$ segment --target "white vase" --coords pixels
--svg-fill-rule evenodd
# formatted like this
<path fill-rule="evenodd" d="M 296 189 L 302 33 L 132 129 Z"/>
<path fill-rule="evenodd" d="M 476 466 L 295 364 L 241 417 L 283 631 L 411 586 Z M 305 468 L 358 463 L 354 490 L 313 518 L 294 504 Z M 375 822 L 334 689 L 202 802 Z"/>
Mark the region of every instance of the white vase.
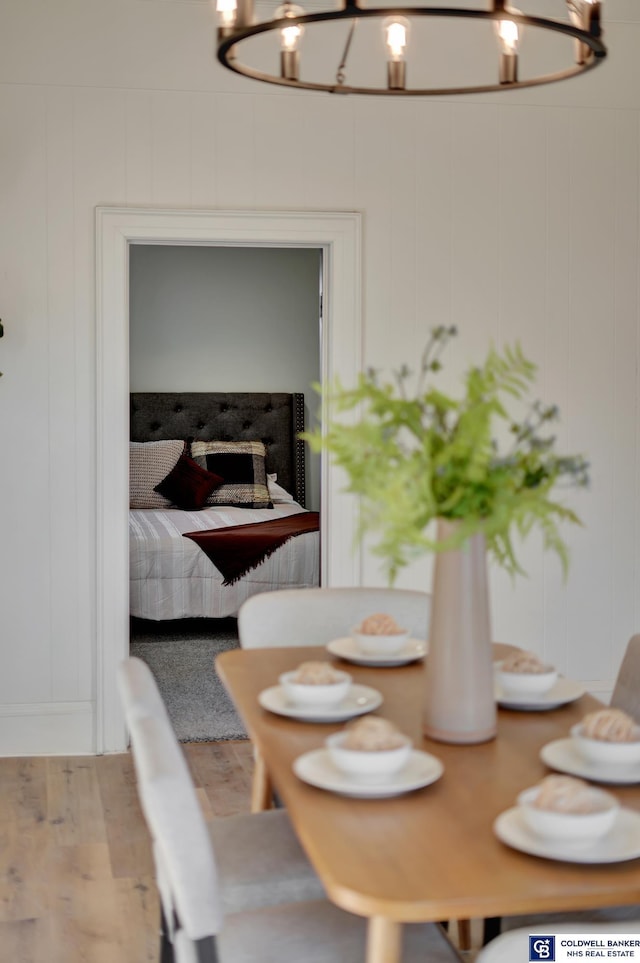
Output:
<path fill-rule="evenodd" d="M 460 549 L 443 551 L 436 554 L 431 609 L 428 656 L 425 661 L 425 677 L 424 733 L 428 738 L 450 743 L 481 743 L 496 737 L 496 711 L 485 541 L 483 534 L 475 534 Z M 456 523 L 439 518 L 437 536 L 439 541 L 452 537 Z"/>

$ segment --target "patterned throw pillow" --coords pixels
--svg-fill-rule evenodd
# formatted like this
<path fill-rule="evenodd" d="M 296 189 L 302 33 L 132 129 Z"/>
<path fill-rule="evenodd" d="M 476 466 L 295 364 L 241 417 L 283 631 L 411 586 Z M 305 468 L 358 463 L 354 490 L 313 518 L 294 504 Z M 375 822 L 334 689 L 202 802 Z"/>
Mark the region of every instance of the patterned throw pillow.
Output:
<path fill-rule="evenodd" d="M 204 469 L 186 454 L 182 454 L 172 471 L 153 489 L 169 500 L 171 504 L 182 510 L 188 511 L 201 509 L 205 506 L 207 499 L 214 489 L 223 483 L 222 477 Z"/>
<path fill-rule="evenodd" d="M 130 508 L 160 509 L 168 507 L 171 502 L 153 489 L 168 475 L 175 466 L 184 449 L 184 440 L 167 440 L 140 443 L 130 442 L 129 470 L 130 474 Z"/>
<path fill-rule="evenodd" d="M 192 457 L 201 467 L 222 477 L 224 481 L 222 485 L 214 490 L 207 500 L 207 505 L 220 505 L 253 508 L 273 508 L 268 489 L 265 464 L 266 452 L 264 444 L 258 441 L 236 442 L 210 441 L 193 441 L 191 448 Z"/>

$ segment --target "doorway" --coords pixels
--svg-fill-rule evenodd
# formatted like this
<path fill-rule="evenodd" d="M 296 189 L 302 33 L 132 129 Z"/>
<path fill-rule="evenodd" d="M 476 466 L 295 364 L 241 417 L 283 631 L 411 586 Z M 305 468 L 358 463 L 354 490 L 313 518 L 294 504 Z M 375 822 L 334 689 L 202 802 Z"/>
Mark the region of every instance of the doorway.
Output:
<path fill-rule="evenodd" d="M 97 468 L 96 651 L 95 660 L 96 752 L 121 751 L 126 747 L 126 732 L 117 687 L 117 669 L 128 652 L 129 631 L 127 514 L 128 510 L 129 330 L 129 251 L 131 244 L 262 247 L 314 247 L 321 250 L 325 308 L 320 351 L 322 383 L 331 382 L 336 376 L 349 383 L 361 368 L 360 271 L 360 217 L 359 213 L 162 211 L 121 208 L 98 208 L 96 212 L 97 425 Z M 354 550 L 358 506 L 340 491 L 340 478 L 327 459 L 322 460 L 320 486 L 323 509 L 321 521 L 322 565 L 321 582 L 325 585 L 357 585 L 361 583 L 360 554 Z M 332 414 L 325 405 L 322 419 Z"/>

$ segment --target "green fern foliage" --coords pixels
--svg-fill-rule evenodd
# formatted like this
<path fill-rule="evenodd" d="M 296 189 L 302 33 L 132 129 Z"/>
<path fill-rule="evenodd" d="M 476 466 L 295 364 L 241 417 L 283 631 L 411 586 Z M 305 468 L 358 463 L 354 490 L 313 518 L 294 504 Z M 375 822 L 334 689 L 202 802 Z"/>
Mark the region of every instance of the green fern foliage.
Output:
<path fill-rule="evenodd" d="M 537 367 L 525 358 L 518 344 L 499 352 L 491 347 L 483 364 L 466 371 L 463 395 L 457 399 L 437 389 L 432 383 L 441 367 L 440 355 L 457 329 L 441 326 L 433 329 L 415 379 L 406 365 L 394 374 L 393 381 L 385 381 L 373 368 L 360 375 L 354 388 L 345 388 L 338 380 L 326 393 L 335 416 L 325 430 L 302 434 L 315 451 L 326 450 L 349 477 L 347 490 L 361 497 L 360 536 L 368 531 L 377 537 L 373 551 L 385 561 L 390 583 L 411 560 L 427 552 L 460 546 L 474 533 L 484 533 L 490 553 L 511 574 L 522 573 L 514 553 L 513 533 L 525 537 L 535 526 L 541 531 L 545 547 L 556 552 L 566 573 L 569 557 L 558 527 L 562 522 L 581 523 L 575 513 L 555 499 L 554 491 L 562 481 L 581 486 L 588 485 L 588 464 L 582 456 L 564 456 L 554 453 L 555 438 L 545 433 L 558 416 L 558 408 L 533 401 L 522 421 L 511 418 L 507 402 L 527 402 Z M 426 534 L 430 522 L 439 517 L 459 521 L 456 537 L 444 545 Z M 354 413 L 357 418 L 344 419 L 345 413 Z M 509 438 L 501 447 L 497 438 Z"/>

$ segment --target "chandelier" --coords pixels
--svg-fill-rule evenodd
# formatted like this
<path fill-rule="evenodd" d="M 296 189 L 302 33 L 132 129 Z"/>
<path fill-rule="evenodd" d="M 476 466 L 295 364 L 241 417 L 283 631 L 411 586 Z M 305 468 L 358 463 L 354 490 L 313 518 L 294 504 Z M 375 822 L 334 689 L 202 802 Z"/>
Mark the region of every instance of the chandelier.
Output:
<path fill-rule="evenodd" d="M 565 17 L 557 19 L 530 15 L 507 5 L 505 0 L 487 0 L 486 9 L 446 6 L 366 7 L 361 0 L 339 0 L 339 9 L 305 11 L 302 6 L 287 0 L 275 10 L 272 20 L 256 20 L 253 0 L 217 0 L 218 36 L 217 58 L 224 67 L 251 79 L 292 88 L 348 94 L 441 96 L 508 90 L 556 82 L 587 71 L 603 61 L 607 52 L 601 38 L 601 6 L 599 0 L 557 0 Z M 370 80 L 349 83 L 350 54 L 366 39 L 364 54 Z M 264 34 L 275 34 L 280 46 L 279 59 L 276 44 L 258 46 L 257 66 L 240 59 L 240 46 L 245 51 Z M 550 70 L 544 54 L 525 59 L 525 48 L 530 34 L 540 48 L 543 41 L 552 46 L 556 61 Z M 447 71 L 454 67 L 461 76 L 482 49 L 487 55 L 482 77 L 450 76 Z M 304 33 L 309 39 L 315 32 L 316 40 L 309 73 L 302 69 L 300 43 Z M 459 40 L 463 36 L 469 56 L 462 56 L 457 45 L 454 54 L 449 43 L 454 28 Z M 435 39 L 437 21 L 449 30 L 442 43 Z M 434 64 L 444 68 L 445 77 L 436 79 L 427 72 Z M 417 77 L 412 87 L 411 74 Z"/>

